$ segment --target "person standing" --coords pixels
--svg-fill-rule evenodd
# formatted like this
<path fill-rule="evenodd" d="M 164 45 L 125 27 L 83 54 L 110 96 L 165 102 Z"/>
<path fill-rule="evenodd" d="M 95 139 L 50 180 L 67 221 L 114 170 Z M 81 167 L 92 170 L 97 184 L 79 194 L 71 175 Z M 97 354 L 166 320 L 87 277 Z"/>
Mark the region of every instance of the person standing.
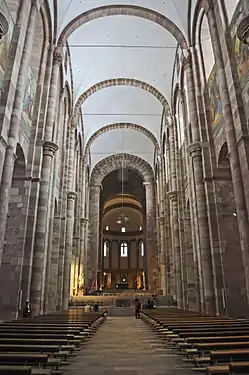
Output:
<path fill-rule="evenodd" d="M 135 318 L 138 319 L 140 318 L 141 305 L 139 300 L 137 297 L 135 300 Z"/>
<path fill-rule="evenodd" d="M 31 316 L 31 305 L 29 301 L 27 301 L 24 308 L 23 313 L 23 318 L 30 318 Z"/>

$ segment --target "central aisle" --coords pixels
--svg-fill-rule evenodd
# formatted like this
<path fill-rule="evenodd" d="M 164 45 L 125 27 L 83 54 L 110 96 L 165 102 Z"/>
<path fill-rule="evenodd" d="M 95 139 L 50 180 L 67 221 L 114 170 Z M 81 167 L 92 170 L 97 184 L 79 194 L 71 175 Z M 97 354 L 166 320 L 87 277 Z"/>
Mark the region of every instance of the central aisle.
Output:
<path fill-rule="evenodd" d="M 164 344 L 152 330 L 142 321 L 138 319 L 137 320 L 132 317 L 108 317 L 107 319 L 94 336 L 90 340 L 76 358 L 74 362 L 68 366 L 64 373 L 66 375 L 91 375 L 96 374 L 115 375 L 163 375 L 172 374 L 193 375 L 190 369 L 186 369 L 182 360 L 182 356 L 175 354 L 172 349 L 167 349 L 163 348 Z"/>

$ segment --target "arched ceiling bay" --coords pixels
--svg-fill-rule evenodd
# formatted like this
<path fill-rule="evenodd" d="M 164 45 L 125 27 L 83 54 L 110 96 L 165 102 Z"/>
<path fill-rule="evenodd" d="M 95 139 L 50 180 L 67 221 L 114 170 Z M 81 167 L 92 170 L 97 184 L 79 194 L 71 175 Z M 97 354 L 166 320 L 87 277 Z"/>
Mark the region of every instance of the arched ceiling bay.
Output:
<path fill-rule="evenodd" d="M 84 124 L 85 138 L 86 142 L 97 131 L 104 126 L 111 123 L 126 122 L 139 124 L 149 130 L 159 142 L 160 136 L 161 117 L 163 108 L 159 101 L 149 93 L 139 88 L 126 86 L 116 86 L 103 89 L 97 92 L 93 95 L 83 104 L 82 109 Z"/>
<path fill-rule="evenodd" d="M 188 25 L 187 21 L 187 17 L 189 1 L 190 0 L 137 0 L 125 0 L 122 5 L 134 5 L 150 9 L 159 13 L 160 13 L 170 19 L 186 34 Z M 58 12 L 58 22 L 57 33 L 59 34 L 63 28 L 77 16 L 82 13 L 101 6 L 108 5 L 113 5 L 120 4 L 120 0 L 108 0 L 110 1 L 102 0 L 57 0 Z"/>
<path fill-rule="evenodd" d="M 121 153 L 131 154 L 137 156 L 141 158 L 151 165 L 153 169 L 154 163 L 154 145 L 150 139 L 149 139 L 143 134 L 139 132 L 127 129 L 116 129 L 118 130 L 113 130 L 100 135 L 93 143 L 90 148 L 91 162 L 91 169 L 101 160 L 109 156 L 114 154 Z"/>
<path fill-rule="evenodd" d="M 182 35 L 181 40 L 187 39 L 188 23 L 188 8 L 189 0 L 127 0 L 121 6 L 118 0 L 59 0 L 57 4 L 57 39 L 70 22 L 80 15 L 88 11 L 92 11 L 102 6 L 139 7 L 143 7 L 143 16 L 138 8 L 128 12 L 123 10 L 121 15 L 108 15 L 108 11 L 104 10 L 98 18 L 90 17 L 91 21 L 87 22 L 77 28 L 77 24 L 68 39 L 70 51 L 74 88 L 74 98 L 75 104 L 81 94 L 85 92 L 91 87 L 102 81 L 121 77 L 143 81 L 154 87 L 170 102 L 173 70 L 177 41 L 165 27 L 161 27 L 156 21 L 156 12 L 175 24 Z M 126 86 L 119 87 L 115 86 L 97 91 L 82 106 L 85 142 L 97 131 L 108 124 L 120 122 L 129 122 L 138 124 L 144 127 L 153 134 L 159 143 L 162 109 L 162 105 L 148 93 L 140 89 Z M 109 155 L 122 152 L 134 154 L 142 158 L 153 166 L 154 156 L 154 147 L 151 141 L 143 134 L 125 129 L 112 131 L 102 135 L 95 140 L 90 149 L 91 155 L 92 167 L 103 158 Z M 150 13 L 149 21 L 145 14 L 147 8 Z"/>
<path fill-rule="evenodd" d="M 112 16 L 92 21 L 76 30 L 69 38 L 75 90 L 75 101 L 79 95 L 93 85 L 101 81 L 118 77 L 133 78 L 144 81 L 158 89 L 169 101 L 170 95 L 172 73 L 176 47 L 176 42 L 169 32 L 164 29 L 153 22 L 135 17 L 125 16 Z M 92 47 L 96 45 L 100 47 Z"/>

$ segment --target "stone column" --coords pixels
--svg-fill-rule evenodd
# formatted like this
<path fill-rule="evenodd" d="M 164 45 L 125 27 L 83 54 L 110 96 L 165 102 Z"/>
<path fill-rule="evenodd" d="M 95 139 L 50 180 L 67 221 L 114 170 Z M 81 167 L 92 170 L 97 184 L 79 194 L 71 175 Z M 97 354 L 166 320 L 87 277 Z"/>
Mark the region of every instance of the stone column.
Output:
<path fill-rule="evenodd" d="M 67 218 L 63 217 L 61 218 L 60 229 L 59 250 L 58 270 L 57 279 L 57 298 L 56 302 L 57 310 L 61 310 L 62 309 L 63 301 L 63 289 L 64 269 L 65 251 L 66 235 Z"/>
<path fill-rule="evenodd" d="M 178 199 L 179 193 L 177 190 L 177 170 L 176 151 L 177 145 L 176 132 L 174 128 L 177 126 L 175 121 L 173 122 L 169 118 L 169 141 L 171 161 L 171 185 L 172 189 L 167 195 L 169 199 L 171 215 L 171 230 L 172 250 L 172 254 L 174 261 L 174 283 L 175 281 L 174 290 L 176 295 L 177 303 L 178 307 L 182 307 L 183 299 L 182 283 L 181 264 L 180 234 L 178 208 Z"/>
<path fill-rule="evenodd" d="M 57 299 L 58 274 L 59 262 L 60 239 L 61 225 L 61 217 L 59 216 L 54 216 L 53 221 L 53 230 L 52 247 L 50 263 L 50 276 L 48 286 L 48 311 L 53 313 L 56 309 Z"/>
<path fill-rule="evenodd" d="M 91 210 L 89 214 L 90 236 L 89 250 L 87 256 L 87 272 L 88 270 L 87 279 L 87 283 L 88 281 L 87 288 L 92 289 L 96 287 L 97 283 L 98 259 L 99 255 L 99 238 L 100 216 L 100 185 L 94 185 L 90 187 L 90 194 Z"/>
<path fill-rule="evenodd" d="M 72 248 L 73 236 L 74 220 L 74 216 L 75 198 L 77 197 L 77 193 L 73 192 L 69 192 L 67 195 L 67 214 L 66 233 L 65 252 L 64 265 L 63 288 L 63 309 L 67 310 L 68 306 L 69 299 L 70 293 L 70 278 L 72 258 Z"/>
<path fill-rule="evenodd" d="M 172 246 L 174 261 L 174 271 L 175 275 L 174 276 L 175 284 L 174 288 L 177 302 L 177 306 L 181 308 L 183 304 L 182 278 L 181 269 L 181 265 L 180 242 L 179 229 L 178 206 L 178 191 L 171 191 L 167 193 L 170 204 L 172 214 L 171 223 L 172 223 L 171 232 Z"/>
<path fill-rule="evenodd" d="M 87 268 L 86 246 L 86 229 L 88 221 L 86 218 L 81 218 L 80 221 L 80 248 L 79 267 L 79 278 L 81 281 L 83 287 L 83 291 L 85 291 L 84 287 L 86 286 Z"/>
<path fill-rule="evenodd" d="M 55 153 L 58 149 L 58 146 L 52 142 L 44 142 L 43 148 L 42 179 L 40 190 L 39 202 L 37 215 L 36 234 L 32 268 L 31 288 L 30 292 L 33 312 L 34 316 L 43 312 L 44 304 L 44 295 L 45 281 L 47 262 L 47 239 L 48 219 L 46 213 L 47 207 L 49 203 L 48 201 L 49 197 L 50 183 L 51 173 L 50 173 L 52 161 Z"/>
<path fill-rule="evenodd" d="M 191 55 L 189 51 L 184 51 L 185 55 L 183 62 L 183 66 L 185 70 L 187 85 L 191 128 L 193 143 L 188 146 L 188 152 L 192 160 L 193 176 L 197 212 L 198 218 L 197 216 L 198 223 L 200 254 L 201 262 L 200 277 L 202 280 L 204 299 L 202 309 L 205 313 L 215 314 L 216 310 L 215 297 L 213 279 L 213 268 L 209 233 L 209 229 L 207 213 L 206 197 L 202 161 L 202 150 L 200 142 L 200 138 L 197 106 L 195 93 L 192 60 Z"/>
<path fill-rule="evenodd" d="M 31 186 L 30 184 L 29 194 L 28 213 L 27 218 L 26 231 L 24 241 L 24 256 L 22 270 L 22 278 L 21 285 L 22 301 L 20 305 L 24 302 L 30 300 L 30 292 L 32 269 L 32 260 L 35 237 L 37 211 L 40 187 L 41 180 L 40 177 L 40 169 L 42 154 L 42 145 L 37 146 L 37 140 L 40 138 L 44 128 L 45 118 L 45 111 L 47 104 L 53 56 L 53 48 L 48 42 L 46 47 L 44 45 L 43 57 L 40 66 L 39 76 L 37 85 L 36 94 L 37 99 L 32 117 L 32 125 L 30 138 L 32 142 L 29 146 L 29 151 L 27 161 L 27 173 L 32 175 Z"/>
<path fill-rule="evenodd" d="M 36 233 L 34 253 L 32 278 L 31 283 L 31 301 L 34 315 L 43 313 L 44 291 L 44 285 L 42 286 L 44 283 L 44 274 L 41 279 L 41 267 L 46 270 L 46 264 L 42 266 L 43 260 L 41 259 L 46 259 L 48 242 L 49 205 L 51 204 L 50 199 L 50 184 L 52 176 L 51 176 L 53 161 L 53 157 L 58 148 L 56 144 L 52 142 L 53 136 L 54 122 L 57 108 L 56 107 L 57 103 L 59 72 L 59 68 L 62 61 L 62 56 L 56 52 L 54 52 L 53 65 L 52 69 L 48 104 L 46 121 L 44 135 L 43 160 L 42 159 L 41 183 L 38 208 L 37 216 Z"/>
<path fill-rule="evenodd" d="M 164 226 L 165 240 L 166 250 L 165 254 L 166 260 L 165 258 L 166 270 L 165 268 L 166 276 L 166 295 L 172 295 L 172 284 L 171 275 L 173 267 L 172 251 L 170 237 L 170 230 L 169 225 L 170 227 L 169 207 L 169 203 L 166 194 L 165 195 L 165 200 L 164 221 Z"/>
<path fill-rule="evenodd" d="M 213 9 L 209 7 L 207 15 L 212 43 L 215 54 L 214 54 L 217 72 L 219 87 L 223 108 L 223 113 L 225 121 L 225 131 L 228 148 L 233 186 L 238 223 L 240 235 L 240 241 L 242 253 L 243 263 L 245 274 L 245 280 L 247 299 L 249 302 L 249 223 L 244 186 L 243 181 L 240 160 L 238 150 L 240 143 L 244 141 L 243 137 L 237 142 L 230 100 L 228 87 L 220 42 L 217 26 Z M 245 19 L 241 25 L 240 23 L 239 34 L 247 43 L 248 37 L 248 26 L 246 26 L 246 21 Z"/>
<path fill-rule="evenodd" d="M 26 77 L 31 54 L 36 22 L 36 18 L 38 11 L 38 5 L 37 1 L 32 1 L 23 50 L 15 90 L 14 102 L 9 126 L 8 141 L 8 145 L 6 149 L 1 181 L 0 192 L 0 266 L 1 263 L 6 226 L 9 201 L 9 194 L 12 181 L 14 166 L 16 149 L 19 133 L 21 116 L 25 91 Z"/>
<path fill-rule="evenodd" d="M 161 246 L 160 251 L 160 255 L 159 260 L 161 272 L 160 274 L 161 282 L 161 288 L 163 295 L 166 295 L 166 253 L 165 234 L 165 225 L 164 227 L 165 218 L 163 217 L 159 217 L 160 238 L 160 244 Z"/>
<path fill-rule="evenodd" d="M 155 217 L 155 196 L 153 184 L 153 180 L 149 182 L 144 182 L 145 189 L 146 205 L 146 236 L 147 234 L 146 242 L 147 246 L 146 247 L 147 254 L 148 274 L 149 289 L 154 295 L 157 291 L 157 287 L 159 274 L 157 266 L 157 253 L 156 248 Z"/>
<path fill-rule="evenodd" d="M 78 295 L 79 277 L 79 271 L 80 253 L 80 238 L 77 234 L 77 236 L 73 238 L 75 239 L 73 240 L 75 244 L 74 248 L 75 252 L 75 256 L 74 273 L 74 278 L 73 282 L 74 282 L 75 293 L 76 297 Z M 79 220 L 78 218 L 77 221 Z"/>

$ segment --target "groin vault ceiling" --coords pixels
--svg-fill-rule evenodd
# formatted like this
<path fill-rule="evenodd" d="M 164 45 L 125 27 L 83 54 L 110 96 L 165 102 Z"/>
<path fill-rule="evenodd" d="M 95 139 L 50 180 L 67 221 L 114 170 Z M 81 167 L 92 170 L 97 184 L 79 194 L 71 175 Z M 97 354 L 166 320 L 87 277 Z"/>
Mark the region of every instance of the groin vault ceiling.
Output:
<path fill-rule="evenodd" d="M 140 81 L 145 83 L 153 88 L 170 103 L 171 98 L 172 78 L 177 42 L 171 33 L 154 21 L 156 17 L 155 12 L 173 22 L 178 28 L 184 38 L 188 41 L 190 20 L 193 16 L 196 0 L 126 0 L 122 2 L 114 0 L 49 0 L 56 34 L 55 39 L 60 41 L 60 36 L 66 28 L 76 20 L 85 16 L 84 24 L 77 23 L 67 41 L 70 52 L 73 81 L 74 103 L 76 103 L 79 97 L 93 86 L 101 82 L 120 78 Z M 160 131 L 163 108 L 162 103 L 152 94 L 140 87 L 125 85 L 115 85 L 107 87 L 102 87 L 84 101 L 81 106 L 84 126 L 84 144 L 88 142 L 89 138 L 98 133 L 104 127 L 110 124 L 123 123 L 132 123 L 143 127 L 147 130 L 160 142 Z M 136 131 L 132 127 L 111 130 L 95 138 L 90 147 L 91 161 L 92 168 L 102 159 L 112 154 L 119 153 L 129 153 L 141 157 L 154 167 L 154 160 L 155 146 L 144 133 Z M 122 8 L 122 15 L 111 15 L 113 7 Z M 235 0 L 229 0 L 230 7 L 234 7 Z M 105 7 L 101 12 L 97 14 L 98 7 Z M 151 14 L 147 18 L 146 11 Z"/>

